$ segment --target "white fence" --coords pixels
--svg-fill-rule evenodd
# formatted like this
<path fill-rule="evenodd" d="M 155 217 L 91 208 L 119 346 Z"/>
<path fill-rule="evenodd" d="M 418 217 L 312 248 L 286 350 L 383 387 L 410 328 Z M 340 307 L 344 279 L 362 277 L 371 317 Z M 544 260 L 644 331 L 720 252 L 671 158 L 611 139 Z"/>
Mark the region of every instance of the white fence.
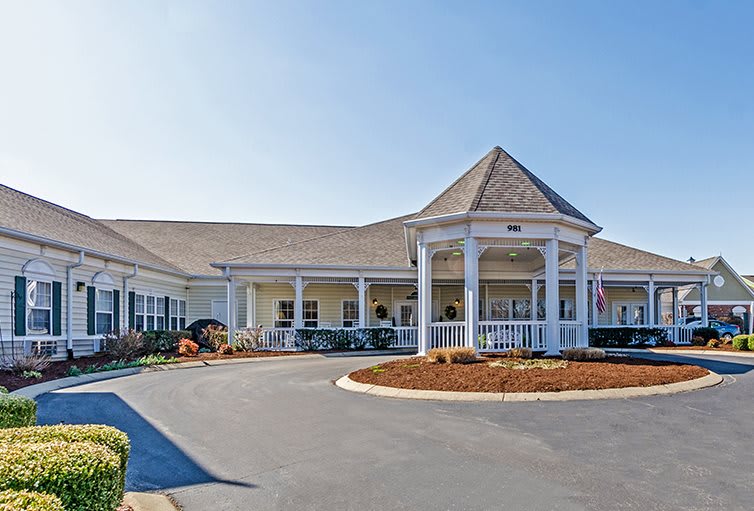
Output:
<path fill-rule="evenodd" d="M 560 338 L 559 342 L 561 350 L 571 348 L 582 347 L 579 337 L 581 327 L 581 323 L 577 321 L 560 321 Z"/>
<path fill-rule="evenodd" d="M 519 347 L 526 347 L 536 350 L 546 349 L 546 322 L 542 321 L 480 321 L 479 326 L 479 352 L 496 352 L 505 351 Z"/>
<path fill-rule="evenodd" d="M 437 348 L 460 347 L 465 346 L 465 322 L 445 322 L 431 323 L 430 328 L 430 348 Z"/>
<path fill-rule="evenodd" d="M 396 334 L 396 338 L 391 347 L 400 348 L 405 348 L 418 347 L 418 327 L 395 327 L 394 330 Z"/>

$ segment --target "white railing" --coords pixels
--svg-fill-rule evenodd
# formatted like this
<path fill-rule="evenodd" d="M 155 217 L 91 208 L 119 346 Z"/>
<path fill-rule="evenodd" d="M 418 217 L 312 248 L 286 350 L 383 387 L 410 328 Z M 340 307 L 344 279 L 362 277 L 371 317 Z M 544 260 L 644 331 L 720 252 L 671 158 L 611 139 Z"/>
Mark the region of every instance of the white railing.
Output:
<path fill-rule="evenodd" d="M 580 343 L 579 336 L 581 323 L 577 321 L 570 321 L 560 320 L 560 340 L 559 342 L 561 350 L 571 348 L 579 347 Z"/>
<path fill-rule="evenodd" d="M 296 333 L 294 328 L 265 328 L 262 332 L 262 349 L 273 350 L 277 351 L 292 350 L 296 350 Z"/>
<path fill-rule="evenodd" d="M 460 347 L 465 345 L 465 322 L 445 322 L 431 323 L 430 328 L 430 348 Z"/>
<path fill-rule="evenodd" d="M 667 339 L 677 344 L 691 344 L 693 328 L 689 328 L 684 325 L 598 325 L 594 327 L 590 325 L 590 328 L 656 328 L 665 330 L 668 334 Z"/>
<path fill-rule="evenodd" d="M 498 352 L 520 347 L 526 347 L 536 350 L 546 349 L 546 322 L 542 321 L 479 321 L 479 352 Z"/>
<path fill-rule="evenodd" d="M 418 346 L 418 327 L 412 326 L 414 327 L 394 327 L 396 338 L 391 347 L 400 348 L 410 348 Z"/>

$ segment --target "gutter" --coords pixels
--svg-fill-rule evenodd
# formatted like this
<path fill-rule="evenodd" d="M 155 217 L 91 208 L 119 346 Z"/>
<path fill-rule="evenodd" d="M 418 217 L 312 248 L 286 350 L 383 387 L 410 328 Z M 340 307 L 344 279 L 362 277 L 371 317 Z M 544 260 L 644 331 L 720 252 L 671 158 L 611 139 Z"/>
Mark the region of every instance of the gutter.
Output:
<path fill-rule="evenodd" d="M 79 252 L 79 258 L 77 263 L 71 264 L 66 266 L 66 334 L 67 342 L 66 347 L 68 360 L 72 360 L 74 355 L 73 350 L 73 274 L 73 269 L 74 269 L 83 265 L 85 256 L 85 252 L 83 250 Z"/>
<path fill-rule="evenodd" d="M 129 291 L 128 281 L 132 278 L 137 276 L 139 268 L 138 264 L 134 264 L 134 269 L 132 274 L 123 276 L 123 287 L 124 295 L 123 299 L 124 307 L 124 317 L 122 321 L 125 321 L 125 324 L 128 325 L 129 312 L 129 303 L 128 299 Z"/>

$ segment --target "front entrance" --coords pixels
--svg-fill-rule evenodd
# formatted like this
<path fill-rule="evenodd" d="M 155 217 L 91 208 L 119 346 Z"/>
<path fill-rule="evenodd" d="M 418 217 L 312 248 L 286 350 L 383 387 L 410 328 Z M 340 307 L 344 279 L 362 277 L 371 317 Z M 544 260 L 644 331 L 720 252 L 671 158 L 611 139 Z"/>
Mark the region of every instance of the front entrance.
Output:
<path fill-rule="evenodd" d="M 417 301 L 396 301 L 394 307 L 394 311 L 395 325 L 399 327 L 404 326 L 417 326 Z"/>

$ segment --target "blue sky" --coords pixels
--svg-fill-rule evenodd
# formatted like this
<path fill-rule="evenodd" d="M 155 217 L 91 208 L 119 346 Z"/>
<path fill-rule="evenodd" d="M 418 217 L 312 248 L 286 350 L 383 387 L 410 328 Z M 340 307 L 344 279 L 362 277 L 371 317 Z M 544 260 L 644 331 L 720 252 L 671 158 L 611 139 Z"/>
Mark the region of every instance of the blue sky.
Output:
<path fill-rule="evenodd" d="M 754 3 L 725 1 L 523 2 L 378 1 L 164 2 L 154 0 L 122 2 L 33 2 L 0 0 L 0 182 L 95 217 L 303 223 L 362 224 L 417 211 L 492 147 L 499 144 L 603 228 L 603 237 L 681 259 L 722 254 L 742 273 L 754 273 L 752 177 L 754 173 Z"/>

